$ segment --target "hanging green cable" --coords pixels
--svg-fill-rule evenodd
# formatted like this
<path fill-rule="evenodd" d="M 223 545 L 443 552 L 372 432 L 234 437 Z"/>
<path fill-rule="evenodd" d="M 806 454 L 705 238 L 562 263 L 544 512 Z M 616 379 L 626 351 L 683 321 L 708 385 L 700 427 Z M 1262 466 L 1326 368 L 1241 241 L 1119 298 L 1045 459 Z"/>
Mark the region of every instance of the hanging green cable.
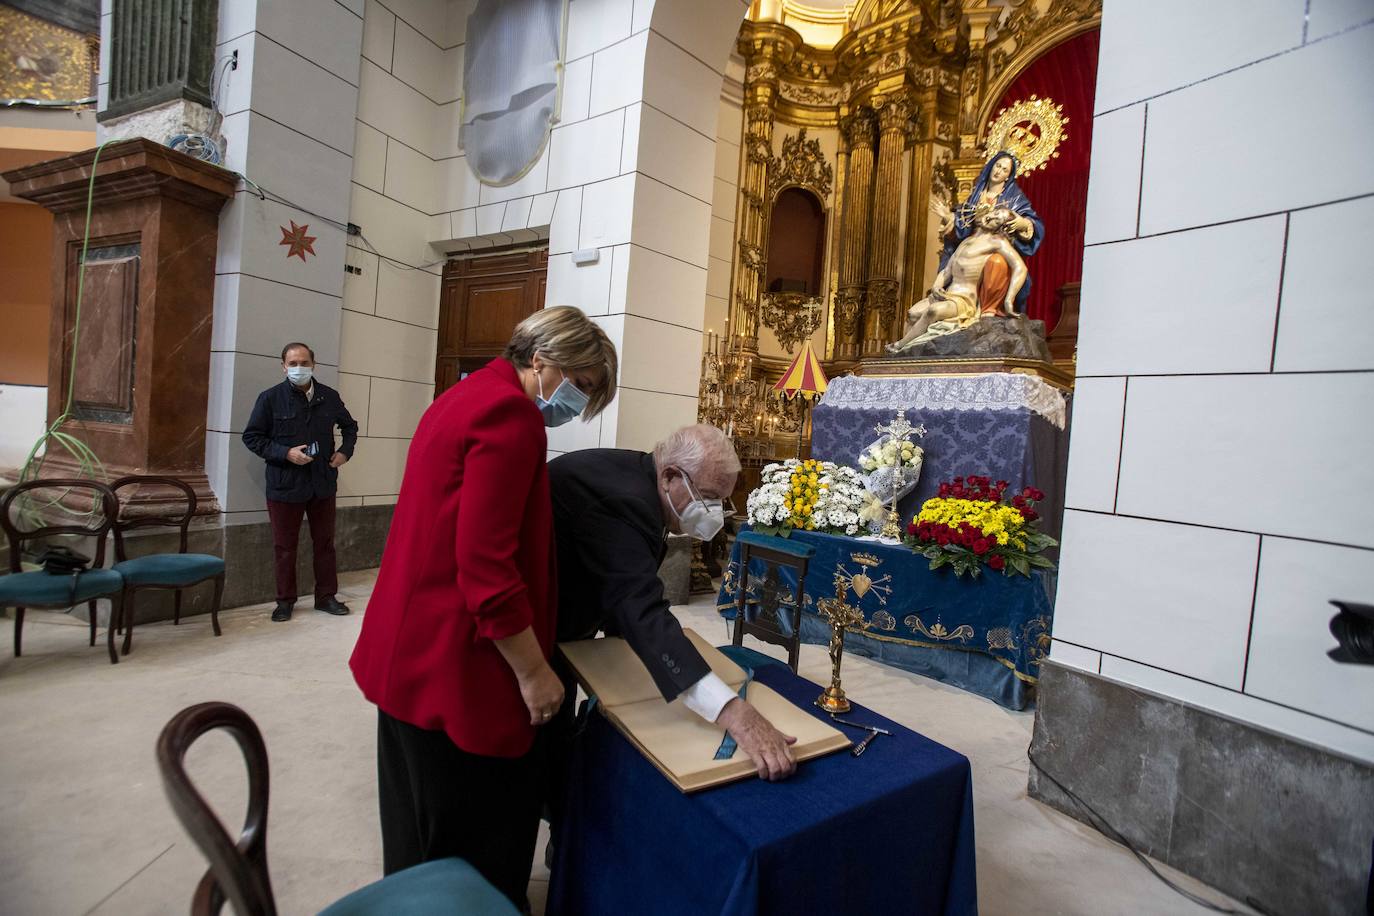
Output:
<path fill-rule="evenodd" d="M 78 280 L 71 348 L 71 366 L 68 380 L 66 399 L 63 411 L 48 427 L 31 449 L 21 470 L 19 480 L 22 483 L 37 477 L 43 460 L 47 456 L 50 442 L 56 442 L 77 460 L 81 476 L 104 477 L 103 465 L 93 450 L 76 436 L 62 431 L 60 427 L 71 417 L 73 403 L 85 275 L 91 225 L 96 168 L 103 148 L 111 141 L 105 141 L 96 148 L 90 171 L 83 241 L 78 272 Z M 46 506 L 51 507 L 61 501 L 62 496 L 56 496 Z"/>

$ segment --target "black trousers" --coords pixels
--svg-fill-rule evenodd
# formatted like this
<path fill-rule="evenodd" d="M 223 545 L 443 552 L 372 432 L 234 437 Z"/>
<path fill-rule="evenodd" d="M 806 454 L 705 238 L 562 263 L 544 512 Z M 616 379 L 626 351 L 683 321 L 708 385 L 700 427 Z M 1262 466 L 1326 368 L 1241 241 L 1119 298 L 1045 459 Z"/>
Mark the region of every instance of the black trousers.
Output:
<path fill-rule="evenodd" d="M 379 796 L 385 875 L 422 863 L 455 855 L 467 861 L 521 910 L 528 912 L 527 891 L 541 811 L 545 777 L 545 747 L 541 740 L 521 758 L 500 758 L 471 754 L 457 747 L 445 732 L 426 730 L 394 718 L 379 710 L 378 735 Z"/>

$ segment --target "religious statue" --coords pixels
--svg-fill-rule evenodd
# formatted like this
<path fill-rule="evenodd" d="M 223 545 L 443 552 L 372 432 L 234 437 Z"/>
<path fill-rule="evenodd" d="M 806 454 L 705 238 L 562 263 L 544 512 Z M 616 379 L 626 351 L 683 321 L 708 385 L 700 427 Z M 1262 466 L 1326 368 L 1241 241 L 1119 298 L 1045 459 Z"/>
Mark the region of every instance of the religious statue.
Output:
<path fill-rule="evenodd" d="M 960 244 L 977 231 L 977 214 L 980 207 L 1005 208 L 1014 214 L 1008 233 L 1011 243 L 1023 258 L 1033 256 L 1043 241 L 1044 226 L 1016 179 L 1019 164 L 1016 156 L 1004 149 L 993 155 L 981 172 L 968 198 L 953 211 L 940 204 L 936 207 L 942 219 L 939 232 L 945 240 L 939 266 L 944 269 Z M 1016 311 L 1024 313 L 1031 286 L 1028 276 L 1015 297 Z M 990 285 L 1001 286 L 992 274 L 998 272 L 995 260 L 988 267 Z"/>
<path fill-rule="evenodd" d="M 910 308 L 903 338 L 887 347 L 889 352 L 898 353 L 918 343 L 965 328 L 985 315 L 1015 315 L 1018 295 L 1028 284 L 1028 272 L 1013 238 L 1008 235 L 1016 231 L 1018 217 L 1010 209 L 981 204 L 973 217 L 974 231 L 957 246 L 937 275 L 928 295 Z M 982 284 L 986 264 L 994 256 L 1000 256 L 1011 273 L 1005 284 L 996 284 L 1002 298 L 990 301 L 980 301 L 980 293 L 988 295 L 990 284 Z"/>

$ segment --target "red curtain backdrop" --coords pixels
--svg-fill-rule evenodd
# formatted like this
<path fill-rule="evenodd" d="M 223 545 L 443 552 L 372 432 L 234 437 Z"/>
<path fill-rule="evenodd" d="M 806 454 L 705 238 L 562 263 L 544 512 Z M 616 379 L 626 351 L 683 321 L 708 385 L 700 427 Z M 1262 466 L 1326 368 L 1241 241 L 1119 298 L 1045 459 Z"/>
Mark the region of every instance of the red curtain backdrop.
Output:
<path fill-rule="evenodd" d="M 1029 98 L 1033 94 L 1060 104 L 1069 120 L 1065 129 L 1068 139 L 1059 146 L 1059 157 L 1035 172 L 1018 174 L 1018 182 L 1044 223 L 1045 233 L 1041 248 L 1026 262 L 1033 282 L 1027 309 L 1030 318 L 1045 320 L 1049 331 L 1058 319 L 1057 295 L 1061 286 L 1081 279 L 1094 95 L 1099 45 L 1099 31 L 1093 30 L 1055 46 L 1027 67 L 1014 81 L 993 110 L 992 117 L 1012 103 Z"/>

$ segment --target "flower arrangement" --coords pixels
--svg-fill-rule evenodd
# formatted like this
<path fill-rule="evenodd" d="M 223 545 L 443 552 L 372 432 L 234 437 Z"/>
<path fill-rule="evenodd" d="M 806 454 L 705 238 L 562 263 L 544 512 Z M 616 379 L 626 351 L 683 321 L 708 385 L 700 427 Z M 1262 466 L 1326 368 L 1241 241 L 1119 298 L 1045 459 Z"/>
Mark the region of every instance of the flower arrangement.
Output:
<path fill-rule="evenodd" d="M 924 452 L 922 448 L 910 441 L 889 437 L 884 440 L 879 440 L 871 444 L 858 458 L 859 467 L 866 472 L 871 473 L 881 468 L 900 467 L 911 469 L 920 469 L 923 460 Z"/>
<path fill-rule="evenodd" d="M 761 484 L 749 496 L 747 502 L 748 522 L 762 533 L 786 536 L 793 530 L 819 531 L 825 533 L 855 535 L 860 527 L 859 512 L 864 503 L 865 490 L 862 481 L 853 469 L 825 461 L 789 459 L 785 462 L 766 465 L 761 473 Z"/>
<path fill-rule="evenodd" d="M 983 564 L 1008 576 L 1013 572 L 1028 576 L 1032 567 L 1053 568 L 1053 562 L 1040 554 L 1044 549 L 1058 545 L 1055 539 L 1037 530 L 1035 526 L 1040 517 L 1033 505 L 1045 496 L 1039 489 L 1028 487 L 1007 500 L 1007 481 L 992 482 L 988 477 L 968 476 L 941 483 L 936 497 L 926 500 L 917 515 L 908 526 L 906 542 L 916 551 L 929 559 L 932 570 L 948 565 L 959 575 L 979 576 Z"/>

